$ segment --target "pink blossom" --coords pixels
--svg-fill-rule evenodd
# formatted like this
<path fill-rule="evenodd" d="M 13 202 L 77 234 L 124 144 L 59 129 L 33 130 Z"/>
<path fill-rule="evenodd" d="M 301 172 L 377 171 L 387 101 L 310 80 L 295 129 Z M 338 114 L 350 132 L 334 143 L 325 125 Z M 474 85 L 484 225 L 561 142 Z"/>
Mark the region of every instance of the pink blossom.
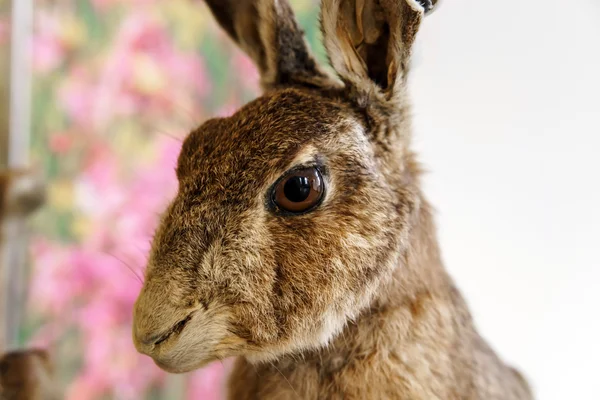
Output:
<path fill-rule="evenodd" d="M 228 117 L 232 115 L 238 110 L 240 105 L 239 105 L 237 101 L 233 100 L 228 103 L 227 103 L 221 108 L 216 112 L 216 116 L 221 117 Z"/>
<path fill-rule="evenodd" d="M 63 84 L 59 89 L 58 98 L 68 117 L 70 117 L 74 125 L 87 127 L 93 124 L 93 116 L 91 112 L 94 107 L 97 88 L 96 84 L 93 82 L 90 70 L 82 67 L 73 67 L 69 74 L 69 79 L 63 82 Z"/>
<path fill-rule="evenodd" d="M 73 142 L 72 138 L 70 134 L 65 132 L 66 133 L 56 133 L 50 136 L 49 145 L 50 150 L 55 153 L 60 154 L 65 154 L 71 149 Z"/>
<path fill-rule="evenodd" d="M 257 96 L 260 91 L 260 79 L 258 71 L 253 61 L 244 53 L 238 50 L 234 54 L 231 63 L 234 68 L 238 73 L 239 78 L 244 88 Z"/>
<path fill-rule="evenodd" d="M 49 75 L 42 83 L 48 83 L 56 104 L 49 107 L 47 122 L 42 131 L 54 160 L 58 158 L 60 179 L 71 178 L 74 192 L 73 207 L 68 216 L 58 215 L 67 237 L 66 243 L 37 237 L 31 247 L 35 262 L 29 306 L 44 322 L 31 342 L 53 349 L 65 342 L 65 331 L 77 337 L 69 351 L 82 366 L 67 389 L 67 399 L 98 399 L 102 398 L 135 399 L 146 398 L 151 389 L 161 387 L 166 375 L 149 358 L 138 353 L 131 340 L 132 309 L 140 289 L 151 241 L 159 216 L 177 190 L 176 165 L 182 142 L 166 136 L 152 137 L 154 127 L 168 126 L 168 133 L 180 138 L 182 126 L 194 124 L 204 117 L 202 107 L 212 90 L 204 61 L 198 53 L 179 50 L 168 28 L 171 21 L 159 11 L 168 3 L 155 0 L 91 0 L 93 7 L 100 13 L 99 24 L 116 21 L 117 30 L 100 41 L 83 41 L 97 32 L 72 11 L 78 9 L 73 0 L 49 7 L 42 2 L 37 9 L 33 61 L 37 77 L 61 67 L 61 73 Z M 215 364 L 189 375 L 187 386 L 190 399 L 217 399 L 223 392 L 223 383 L 229 362 Z M 232 60 L 239 63 L 242 73 L 239 78 L 244 90 L 255 91 L 258 79 L 255 68 L 240 52 Z M 241 102 L 232 94 L 230 101 L 220 110 L 220 114 L 230 115 Z M 6 24 L 0 23 L 0 44 L 7 36 Z M 121 133 L 120 129 L 128 130 L 122 142 L 114 139 Z M 83 45 L 88 46 L 81 53 L 73 51 Z M 120 148 L 121 143 L 128 143 L 129 148 Z M 138 148 L 141 138 L 147 141 Z M 188 120 L 182 123 L 183 114 Z"/>
<path fill-rule="evenodd" d="M 183 109 L 188 114 L 197 114 L 196 106 L 199 98 L 206 96 L 210 91 L 210 86 L 205 68 L 201 59 L 197 54 L 187 54 L 176 49 L 162 21 L 141 12 L 128 15 L 122 23 L 115 39 L 115 45 L 107 57 L 96 64 L 73 65 L 59 92 L 59 97 L 62 105 L 74 124 L 90 132 L 103 132 L 115 117 L 144 115 L 152 118 L 167 117 L 172 118 L 173 113 L 180 113 Z M 56 41 L 55 36 L 40 34 L 38 38 L 40 45 L 40 54 L 58 54 L 58 50 L 64 51 Z M 47 47 L 45 41 L 53 41 Z M 60 53 L 56 59 L 61 58 L 64 54 Z"/>
<path fill-rule="evenodd" d="M 224 390 L 226 374 L 229 368 L 227 364 L 223 364 L 216 362 L 192 374 L 189 383 L 187 400 L 219 400 L 221 397 Z"/>
<path fill-rule="evenodd" d="M 44 241 L 38 241 L 33 246 L 33 250 L 36 260 L 36 272 L 33 277 L 31 292 L 36 296 L 32 301 L 32 307 L 41 312 L 58 315 L 67 307 L 71 299 L 79 294 L 80 288 L 75 284 L 71 282 L 68 278 L 72 270 L 68 262 L 69 256 L 68 249 L 64 248 L 57 248 Z"/>
<path fill-rule="evenodd" d="M 34 275 L 32 307 L 51 317 L 50 327 L 76 326 L 81 333 L 84 345 L 83 357 L 84 371 L 70 387 L 68 398 L 77 398 L 83 393 L 109 393 L 118 387 L 121 393 L 130 393 L 129 399 L 139 398 L 150 383 L 160 381 L 163 374 L 149 359 L 138 354 L 130 340 L 132 309 L 141 286 L 139 278 L 146 262 L 149 241 L 156 224 L 157 212 L 163 209 L 177 187 L 174 168 L 181 143 L 171 139 L 164 139 L 157 142 L 158 151 L 154 162 L 137 169 L 134 182 L 129 183 L 116 167 L 119 163 L 111 159 L 113 155 L 100 146 L 91 155 L 77 185 L 86 188 L 79 191 L 90 191 L 81 200 L 82 209 L 94 225 L 94 230 L 77 246 L 54 245 L 42 240 L 37 241 L 33 249 L 36 260 L 36 270 Z M 52 339 L 47 333 L 37 341 L 51 345 Z"/>
<path fill-rule="evenodd" d="M 46 73 L 58 67 L 64 59 L 66 53 L 66 49 L 62 42 L 59 31 L 61 22 L 56 14 L 40 12 L 36 13 L 35 24 L 35 33 L 32 44 L 33 48 L 33 67 L 35 71 L 42 73 Z"/>
<path fill-rule="evenodd" d="M 114 115 L 131 115 L 143 112 L 148 115 L 170 115 L 180 107 L 188 109 L 198 102 L 194 99 L 209 94 L 210 87 L 202 61 L 196 54 L 185 54 L 175 48 L 163 24 L 158 20 L 142 13 L 134 13 L 125 19 L 115 40 L 117 44 L 103 68 L 100 78 L 93 119 L 102 124 Z"/>

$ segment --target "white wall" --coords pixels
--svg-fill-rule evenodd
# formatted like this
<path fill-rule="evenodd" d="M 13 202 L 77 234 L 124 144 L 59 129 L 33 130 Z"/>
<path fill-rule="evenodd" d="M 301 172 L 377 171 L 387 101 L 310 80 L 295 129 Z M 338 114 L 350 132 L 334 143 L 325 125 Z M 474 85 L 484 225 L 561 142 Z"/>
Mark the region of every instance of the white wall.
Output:
<path fill-rule="evenodd" d="M 425 21 L 418 45 L 412 92 L 415 104 L 415 144 L 427 169 L 426 193 L 438 210 L 438 226 L 446 264 L 466 296 L 482 333 L 502 356 L 522 369 L 534 385 L 538 400 L 600 399 L 600 91 L 600 0 L 561 0 L 529 1 L 507 0 L 445 0 L 439 10 Z"/>

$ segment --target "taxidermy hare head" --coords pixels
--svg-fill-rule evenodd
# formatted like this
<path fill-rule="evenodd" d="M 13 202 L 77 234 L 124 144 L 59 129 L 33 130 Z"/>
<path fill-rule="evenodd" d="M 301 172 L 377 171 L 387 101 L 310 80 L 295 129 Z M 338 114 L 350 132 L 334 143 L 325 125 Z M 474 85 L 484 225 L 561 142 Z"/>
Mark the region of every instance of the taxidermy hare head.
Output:
<path fill-rule="evenodd" d="M 440 262 L 429 206 L 421 195 L 418 165 L 410 148 L 411 125 L 407 86 L 411 49 L 423 18 L 438 2 L 429 0 L 322 0 L 321 24 L 327 53 L 337 77 L 331 76 L 313 59 L 287 0 L 206 0 L 210 10 L 229 36 L 252 58 L 259 70 L 264 94 L 230 117 L 208 120 L 185 139 L 176 169 L 180 189 L 165 213 L 155 235 L 143 287 L 134 310 L 133 341 L 140 352 L 150 355 L 161 368 L 171 372 L 187 372 L 224 357 L 237 356 L 257 366 L 278 362 L 289 384 L 293 383 L 300 365 L 308 365 L 312 353 L 321 357 L 314 367 L 320 373 L 298 382 L 307 398 L 329 398 L 344 391 L 324 382 L 346 368 L 358 350 L 331 353 L 361 342 L 361 357 L 371 353 L 368 363 L 375 368 L 383 346 L 388 349 L 380 378 L 394 380 L 403 371 L 419 372 L 427 369 L 401 365 L 410 358 L 407 350 L 393 358 L 394 348 L 413 343 L 417 363 L 430 356 L 439 360 L 443 373 L 430 368 L 429 389 L 405 398 L 435 398 L 460 391 L 447 385 L 470 385 L 450 373 L 478 358 L 469 350 L 450 358 L 446 344 L 455 339 L 471 350 L 477 340 L 465 306 Z M 256 383 L 244 387 L 262 399 L 269 394 Z M 243 365 L 238 366 L 237 380 L 248 382 Z M 421 387 L 405 379 L 407 391 Z M 368 319 L 386 310 L 386 318 Z M 354 398 L 379 398 L 376 393 Z M 295 356 L 298 363 L 282 364 Z M 433 338 L 418 342 L 425 333 Z M 417 321 L 424 326 L 415 334 Z M 352 379 L 340 386 L 351 388 Z"/>
<path fill-rule="evenodd" d="M 374 2 L 325 1 L 322 20 L 328 54 L 344 85 L 328 75 L 313 58 L 286 1 L 208 1 L 217 20 L 257 64 L 265 94 L 228 118 L 210 119 L 186 138 L 178 162 L 179 193 L 166 212 L 154 240 L 144 286 L 135 309 L 135 341 L 140 350 L 153 356 L 159 365 L 170 371 L 191 370 L 218 358 L 242 354 L 258 360 L 276 357 L 280 354 L 324 346 L 368 305 L 401 262 L 415 209 L 419 207 L 413 158 L 409 150 L 410 126 L 406 89 L 410 50 L 425 10 L 419 1 L 394 0 Z"/>

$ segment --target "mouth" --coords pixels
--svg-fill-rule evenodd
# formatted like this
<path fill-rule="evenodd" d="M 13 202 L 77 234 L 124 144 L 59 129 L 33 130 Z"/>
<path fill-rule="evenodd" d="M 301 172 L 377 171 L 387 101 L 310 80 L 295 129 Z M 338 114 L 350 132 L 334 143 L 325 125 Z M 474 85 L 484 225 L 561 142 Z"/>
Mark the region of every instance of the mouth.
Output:
<path fill-rule="evenodd" d="M 192 318 L 192 314 L 187 316 L 187 317 L 176 324 L 169 330 L 164 334 L 158 338 L 154 344 L 154 346 L 158 346 L 168 341 L 168 340 L 179 336 L 184 329 L 187 324 Z"/>
<path fill-rule="evenodd" d="M 195 360 L 196 359 L 171 360 L 167 361 L 159 359 L 153 359 L 154 363 L 161 369 L 166 372 L 173 374 L 181 374 L 190 372 L 201 368 L 217 360 L 221 360 L 220 358 L 214 357 L 206 357 L 206 358 Z"/>
<path fill-rule="evenodd" d="M 139 352 L 152 358 L 158 367 L 169 373 L 185 373 L 199 368 L 210 362 L 230 356 L 233 347 L 239 347 L 241 343 L 233 337 L 227 328 L 227 316 L 223 314 L 216 318 L 203 310 L 198 309 L 182 315 L 180 320 L 175 319 L 173 325 L 166 325 L 164 330 L 156 332 L 139 330 L 140 324 L 144 328 L 144 321 L 154 322 L 154 326 L 158 325 L 156 313 L 151 312 L 143 316 L 145 319 L 140 318 L 140 313 L 133 316 L 137 318 L 134 327 L 134 345 Z"/>
<path fill-rule="evenodd" d="M 154 362 L 159 368 L 168 373 L 175 374 L 180 374 L 190 372 L 196 369 L 195 367 L 182 367 L 176 363 L 165 362 L 158 359 L 153 359 Z"/>

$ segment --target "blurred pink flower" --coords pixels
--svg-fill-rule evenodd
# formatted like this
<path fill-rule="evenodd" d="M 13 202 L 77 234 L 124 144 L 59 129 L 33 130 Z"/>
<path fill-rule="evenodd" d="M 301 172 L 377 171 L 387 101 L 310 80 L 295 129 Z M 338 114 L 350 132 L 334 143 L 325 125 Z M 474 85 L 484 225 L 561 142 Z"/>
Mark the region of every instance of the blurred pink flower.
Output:
<path fill-rule="evenodd" d="M 203 369 L 192 374 L 189 381 L 187 400 L 217 400 L 221 399 L 224 391 L 225 381 L 225 376 L 229 369 L 228 364 L 223 364 L 218 362 L 210 365 Z"/>
<path fill-rule="evenodd" d="M 171 139 L 157 141 L 158 151 L 154 162 L 136 171 L 133 182 L 126 182 L 115 166 L 119 164 L 110 158 L 114 155 L 99 147 L 88 161 L 80 182 L 84 198 L 79 200 L 83 210 L 94 225 L 94 230 L 77 246 L 53 245 L 41 240 L 36 242 L 33 249 L 36 260 L 32 291 L 35 295 L 32 307 L 50 317 L 49 326 L 77 326 L 83 338 L 83 371 L 69 389 L 68 399 L 80 399 L 83 393 L 109 393 L 118 387 L 121 394 L 127 392 L 131 395 L 122 398 L 139 398 L 151 383 L 159 382 L 164 374 L 149 359 L 138 354 L 130 340 L 132 308 L 141 287 L 140 277 L 146 262 L 147 246 L 156 225 L 156 214 L 163 209 L 177 187 L 174 168 L 181 143 Z"/>
<path fill-rule="evenodd" d="M 171 40 L 167 30 L 159 20 L 143 13 L 135 13 L 128 16 L 122 24 L 115 40 L 115 45 L 100 75 L 94 113 L 94 120 L 102 124 L 115 115 L 132 115 L 140 113 L 157 116 L 169 116 L 179 107 L 190 109 L 197 103 L 196 99 L 208 95 L 210 86 L 201 58 L 194 54 L 187 54 L 177 50 Z"/>
<path fill-rule="evenodd" d="M 66 132 L 62 132 L 60 133 L 56 133 L 50 136 L 49 141 L 49 148 L 53 153 L 60 154 L 64 154 L 68 152 L 71 148 L 73 144 L 73 139 L 71 134 Z"/>
<path fill-rule="evenodd" d="M 232 115 L 238 110 L 240 106 L 238 102 L 234 100 L 232 100 L 228 103 L 227 103 L 216 112 L 216 116 L 221 117 L 228 117 Z"/>
<path fill-rule="evenodd" d="M 83 370 L 69 388 L 65 398 L 67 400 L 76 400 L 93 398 L 93 393 L 103 393 L 105 385 L 101 382 L 97 382 L 103 377 L 92 372 Z"/>
<path fill-rule="evenodd" d="M 232 58 L 231 63 L 234 69 L 238 74 L 240 80 L 244 88 L 257 96 L 260 92 L 260 77 L 257 69 L 255 65 L 249 57 L 241 51 L 237 50 Z"/>
<path fill-rule="evenodd" d="M 65 341 L 65 332 L 75 332 L 78 346 L 70 350 L 81 366 L 67 392 L 67 399 L 117 398 L 122 400 L 146 398 L 151 389 L 160 389 L 166 376 L 150 359 L 137 353 L 131 340 L 132 309 L 140 288 L 151 240 L 159 216 L 178 189 L 174 170 L 182 142 L 166 137 L 156 138 L 144 132 L 159 127 L 177 131 L 204 118 L 203 105 L 212 100 L 210 78 L 203 59 L 198 53 L 178 49 L 176 36 L 171 32 L 172 16 L 186 9 L 157 0 L 89 0 L 99 18 L 84 19 L 76 0 L 60 2 L 41 2 L 36 11 L 33 62 L 38 84 L 34 89 L 52 93 L 50 104 L 39 101 L 46 123 L 37 134 L 43 138 L 58 165 L 50 179 L 73 180 L 65 184 L 71 189 L 68 206 L 58 213 L 51 209 L 49 223 L 58 223 L 69 244 L 38 238 L 32 248 L 35 259 L 30 306 L 45 322 L 31 342 L 53 348 Z M 187 386 L 189 399 L 214 399 L 222 397 L 224 379 L 229 363 L 215 364 L 189 375 Z M 248 58 L 239 51 L 231 55 L 232 68 L 241 73 L 231 78 L 239 87 L 219 110 L 219 115 L 231 115 L 240 104 L 239 94 L 258 93 L 258 73 Z M 0 22 L 0 42 L 8 40 L 8 24 Z M 60 73 L 47 74 L 60 68 Z"/>
<path fill-rule="evenodd" d="M 58 67 L 64 59 L 66 51 L 61 39 L 60 32 L 60 28 L 61 22 L 57 14 L 53 14 L 46 12 L 37 12 L 35 18 L 35 34 L 33 38 L 33 67 L 36 72 L 42 73 L 46 73 Z"/>
<path fill-rule="evenodd" d="M 201 58 L 195 54 L 188 54 L 177 50 L 163 22 L 142 12 L 126 16 L 114 40 L 114 45 L 104 59 L 85 65 L 72 65 L 62 84 L 59 93 L 62 106 L 75 125 L 88 132 L 105 132 L 110 123 L 117 117 L 143 115 L 150 119 L 172 118 L 174 113 L 179 113 L 183 110 L 187 113 L 198 114 L 197 107 L 200 98 L 205 97 L 210 91 L 210 84 Z M 40 54 L 46 56 L 46 64 L 53 64 L 49 60 L 58 61 L 62 56 L 63 50 L 51 34 L 48 38 L 40 34 L 38 40 L 40 44 Z M 44 47 L 45 41 L 52 42 Z"/>
<path fill-rule="evenodd" d="M 72 269 L 69 263 L 69 249 L 52 245 L 44 241 L 40 240 L 33 244 L 32 249 L 36 259 L 35 268 L 31 289 L 31 293 L 35 295 L 32 306 L 40 312 L 51 315 L 61 316 L 61 312 L 67 308 L 72 298 L 77 296 L 81 290 L 76 284 L 70 280 L 70 276 Z"/>
<path fill-rule="evenodd" d="M 90 112 L 94 109 L 97 87 L 93 80 L 90 69 L 80 66 L 76 66 L 71 69 L 68 79 L 64 80 L 58 91 L 58 98 L 67 115 L 71 120 L 75 127 L 89 127 L 93 125 L 93 114 Z"/>

